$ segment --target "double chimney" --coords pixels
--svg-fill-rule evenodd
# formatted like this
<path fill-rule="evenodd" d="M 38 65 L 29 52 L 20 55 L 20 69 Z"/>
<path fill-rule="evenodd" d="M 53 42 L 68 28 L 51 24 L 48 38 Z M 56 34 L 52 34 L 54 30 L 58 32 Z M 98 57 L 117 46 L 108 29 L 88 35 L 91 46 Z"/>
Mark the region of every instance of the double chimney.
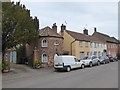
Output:
<path fill-rule="evenodd" d="M 55 22 L 52 27 L 52 30 L 57 33 L 57 26 Z M 63 30 L 66 30 L 66 27 L 63 23 L 61 26 L 61 33 L 65 31 Z"/>
<path fill-rule="evenodd" d="M 86 35 L 88 35 L 88 30 L 85 28 L 84 27 L 83 33 Z M 95 26 L 94 28 L 94 32 L 97 32 L 97 28 Z"/>

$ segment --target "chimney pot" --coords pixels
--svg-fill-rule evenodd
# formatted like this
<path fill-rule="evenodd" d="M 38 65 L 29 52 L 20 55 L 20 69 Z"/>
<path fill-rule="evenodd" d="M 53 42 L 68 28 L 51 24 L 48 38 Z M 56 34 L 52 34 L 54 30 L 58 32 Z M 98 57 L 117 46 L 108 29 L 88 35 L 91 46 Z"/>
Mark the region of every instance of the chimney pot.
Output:
<path fill-rule="evenodd" d="M 97 30 L 95 26 L 94 28 L 94 32 L 97 32 Z"/>
<path fill-rule="evenodd" d="M 57 33 L 57 26 L 55 22 L 52 27 L 52 30 Z"/>
<path fill-rule="evenodd" d="M 65 29 L 66 31 L 66 27 L 63 23 L 61 26 L 61 33 L 62 37 Z"/>
<path fill-rule="evenodd" d="M 88 30 L 85 28 L 84 27 L 83 33 L 86 35 L 88 35 Z"/>

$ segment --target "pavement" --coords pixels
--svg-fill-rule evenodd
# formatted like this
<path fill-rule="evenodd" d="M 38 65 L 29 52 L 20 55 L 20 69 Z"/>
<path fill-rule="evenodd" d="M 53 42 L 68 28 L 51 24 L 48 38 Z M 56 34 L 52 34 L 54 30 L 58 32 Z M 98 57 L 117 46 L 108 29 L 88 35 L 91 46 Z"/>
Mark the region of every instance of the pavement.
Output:
<path fill-rule="evenodd" d="M 118 88 L 118 62 L 111 62 L 111 63 L 103 65 L 97 66 L 95 66 L 91 68 L 87 67 L 84 69 L 79 69 L 73 70 L 70 72 L 55 72 L 54 68 L 49 68 L 33 69 L 24 65 L 16 65 L 18 66 L 13 65 L 15 70 L 9 73 L 4 73 L 2 79 L 2 87 L 5 88 Z"/>

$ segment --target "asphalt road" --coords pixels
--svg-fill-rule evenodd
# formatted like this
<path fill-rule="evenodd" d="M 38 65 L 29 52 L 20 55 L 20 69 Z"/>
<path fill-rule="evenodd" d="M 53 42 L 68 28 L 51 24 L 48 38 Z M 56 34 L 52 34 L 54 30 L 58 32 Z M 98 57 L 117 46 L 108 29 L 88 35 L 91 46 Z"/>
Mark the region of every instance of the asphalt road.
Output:
<path fill-rule="evenodd" d="M 55 72 L 53 68 L 47 70 L 43 70 L 31 71 L 18 74 L 15 75 L 17 76 L 11 75 L 13 76 L 7 75 L 3 75 L 3 88 L 118 88 L 118 62 L 111 62 L 111 63 L 103 65 L 97 66 L 95 66 L 91 68 L 87 67 L 88 68 L 82 69 L 73 70 L 70 72 Z"/>

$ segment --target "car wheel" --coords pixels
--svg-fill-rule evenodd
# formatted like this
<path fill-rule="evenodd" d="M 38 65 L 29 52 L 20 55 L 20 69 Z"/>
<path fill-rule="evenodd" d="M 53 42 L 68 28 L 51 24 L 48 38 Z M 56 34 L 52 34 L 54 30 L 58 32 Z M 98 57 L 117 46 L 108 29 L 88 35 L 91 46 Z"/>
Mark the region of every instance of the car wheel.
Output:
<path fill-rule="evenodd" d="M 106 64 L 105 60 L 103 63 L 104 64 Z"/>
<path fill-rule="evenodd" d="M 91 67 L 93 66 L 91 61 L 89 64 L 90 68 Z"/>
<path fill-rule="evenodd" d="M 84 63 L 83 65 L 82 63 L 81 68 L 84 69 L 85 67 Z"/>
<path fill-rule="evenodd" d="M 100 61 L 98 61 L 97 65 L 100 65 Z"/>
<path fill-rule="evenodd" d="M 70 66 L 69 66 L 66 68 L 67 72 L 70 72 L 71 70 Z"/>

